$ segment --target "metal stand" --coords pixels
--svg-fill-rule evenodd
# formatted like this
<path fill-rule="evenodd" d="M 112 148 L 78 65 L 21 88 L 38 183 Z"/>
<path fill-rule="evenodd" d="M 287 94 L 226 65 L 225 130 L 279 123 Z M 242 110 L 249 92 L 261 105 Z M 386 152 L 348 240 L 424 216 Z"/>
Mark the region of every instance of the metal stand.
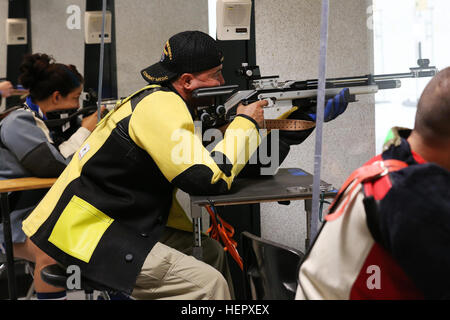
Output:
<path fill-rule="evenodd" d="M 304 202 L 305 209 L 306 215 L 306 226 L 307 230 L 306 232 L 305 247 L 305 251 L 309 248 L 311 240 L 311 229 L 312 209 L 312 199 L 305 199 Z"/>
<path fill-rule="evenodd" d="M 203 253 L 201 240 L 202 222 L 202 211 L 200 206 L 191 203 L 191 213 L 193 221 L 194 242 L 193 253 L 192 255 L 197 259 L 202 261 L 203 259 Z"/>

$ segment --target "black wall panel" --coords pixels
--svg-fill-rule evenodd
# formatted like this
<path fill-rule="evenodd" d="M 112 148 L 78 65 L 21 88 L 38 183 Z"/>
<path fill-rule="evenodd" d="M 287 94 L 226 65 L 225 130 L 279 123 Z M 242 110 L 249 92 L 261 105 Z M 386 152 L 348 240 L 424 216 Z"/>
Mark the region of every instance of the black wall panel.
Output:
<path fill-rule="evenodd" d="M 31 30 L 30 5 L 30 0 L 9 0 L 8 13 L 8 18 L 25 18 L 28 20 L 27 27 L 27 44 L 23 45 L 7 45 L 7 68 L 6 75 L 7 79 L 15 86 L 18 84 L 19 68 L 25 54 L 32 52 L 32 45 Z M 6 109 L 20 104 L 20 96 L 14 96 L 6 99 Z"/>
<path fill-rule="evenodd" d="M 116 53 L 115 30 L 115 11 L 114 0 L 107 0 L 107 11 L 110 11 L 112 15 L 111 43 L 104 43 L 104 50 L 103 75 L 102 86 L 102 99 L 106 98 L 117 99 L 117 72 Z M 85 91 L 92 89 L 98 92 L 99 71 L 100 61 L 100 44 L 85 44 L 84 68 L 85 86 L 84 84 Z M 86 0 L 86 11 L 102 11 L 102 0 Z"/>

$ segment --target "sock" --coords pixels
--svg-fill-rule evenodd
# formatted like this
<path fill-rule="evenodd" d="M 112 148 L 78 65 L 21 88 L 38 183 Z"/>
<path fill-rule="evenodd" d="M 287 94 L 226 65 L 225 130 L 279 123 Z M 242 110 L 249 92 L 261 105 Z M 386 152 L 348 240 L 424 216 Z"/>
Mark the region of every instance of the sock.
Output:
<path fill-rule="evenodd" d="M 67 300 L 67 298 L 66 291 L 62 291 L 58 292 L 48 292 L 42 293 L 38 292 L 36 293 L 38 301 L 39 300 Z"/>

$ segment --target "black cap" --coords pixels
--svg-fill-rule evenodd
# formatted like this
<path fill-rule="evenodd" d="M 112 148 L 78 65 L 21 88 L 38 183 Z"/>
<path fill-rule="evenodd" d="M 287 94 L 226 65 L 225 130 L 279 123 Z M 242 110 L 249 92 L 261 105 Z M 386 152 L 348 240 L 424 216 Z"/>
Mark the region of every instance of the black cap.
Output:
<path fill-rule="evenodd" d="M 219 66 L 223 61 L 223 57 L 215 40 L 207 34 L 199 31 L 184 31 L 173 36 L 167 41 L 164 47 L 160 62 L 152 65 L 141 71 L 142 77 L 151 84 L 156 84 L 172 80 L 176 77 L 184 73 L 192 73 L 204 71 Z"/>

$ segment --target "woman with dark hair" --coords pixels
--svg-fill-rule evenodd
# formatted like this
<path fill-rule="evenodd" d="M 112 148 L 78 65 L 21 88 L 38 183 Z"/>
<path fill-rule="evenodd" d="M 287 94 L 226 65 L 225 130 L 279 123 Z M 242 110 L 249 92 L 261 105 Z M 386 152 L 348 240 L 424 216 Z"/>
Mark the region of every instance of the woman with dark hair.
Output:
<path fill-rule="evenodd" d="M 94 129 L 97 122 L 97 117 L 96 113 L 84 118 L 81 123 L 81 127 L 67 140 L 58 145 L 54 144 L 54 138 L 45 123 L 48 113 L 56 110 L 75 109 L 79 107 L 79 100 L 83 87 L 83 78 L 74 65 L 56 64 L 51 56 L 44 54 L 33 54 L 26 56 L 20 67 L 19 83 L 25 88 L 29 90 L 29 95 L 21 108 L 13 111 L 0 122 L 0 179 L 9 179 L 33 176 L 38 177 L 58 177 L 63 171 L 75 152 Z M 56 262 L 31 243 L 22 230 L 22 220 L 28 215 L 48 190 L 14 192 L 10 195 L 14 256 L 35 262 L 37 266 L 47 265 Z M 40 267 L 35 270 L 35 287 L 38 297 L 65 297 L 65 291 L 61 288 L 54 288 L 43 282 L 40 277 Z M 3 226 L 0 225 L 0 239 L 3 239 Z"/>

